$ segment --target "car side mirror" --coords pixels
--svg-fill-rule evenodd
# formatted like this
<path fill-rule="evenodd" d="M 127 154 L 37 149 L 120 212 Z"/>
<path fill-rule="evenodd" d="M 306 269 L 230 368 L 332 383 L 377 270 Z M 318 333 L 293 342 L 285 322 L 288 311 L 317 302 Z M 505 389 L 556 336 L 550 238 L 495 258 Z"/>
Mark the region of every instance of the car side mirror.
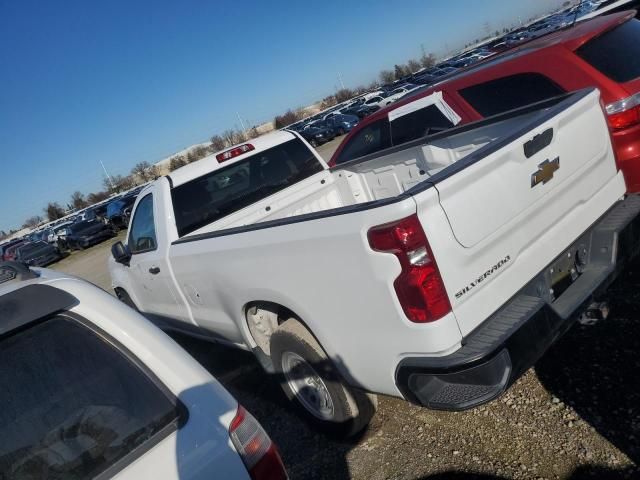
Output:
<path fill-rule="evenodd" d="M 123 265 L 128 266 L 132 255 L 127 245 L 124 244 L 120 241 L 119 241 L 112 245 L 111 250 L 112 255 L 115 261 Z"/>

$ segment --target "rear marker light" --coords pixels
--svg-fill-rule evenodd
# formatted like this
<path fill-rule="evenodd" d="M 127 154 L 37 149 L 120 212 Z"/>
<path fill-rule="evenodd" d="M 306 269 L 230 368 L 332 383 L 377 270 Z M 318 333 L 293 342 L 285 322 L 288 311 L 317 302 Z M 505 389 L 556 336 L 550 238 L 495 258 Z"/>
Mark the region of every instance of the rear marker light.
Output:
<path fill-rule="evenodd" d="M 445 316 L 452 310 L 445 287 L 425 234 L 417 216 L 413 215 L 399 221 L 371 228 L 368 233 L 368 240 L 372 250 L 394 254 L 398 259 L 403 270 L 393 283 L 399 301 L 407 317 L 412 321 L 418 323 L 423 323 L 435 321 Z"/>
<path fill-rule="evenodd" d="M 253 480 L 286 480 L 288 477 L 285 469 L 276 447 L 257 420 L 240 405 L 235 417 L 230 424 L 229 431 L 231 441 L 242 459 L 250 475 Z"/>
<path fill-rule="evenodd" d="M 614 129 L 623 129 L 635 125 L 640 124 L 640 93 L 638 93 L 622 100 L 606 105 L 605 110 L 607 114 L 609 126 Z"/>
<path fill-rule="evenodd" d="M 244 144 L 239 146 L 238 146 L 228 150 L 220 153 L 216 155 L 216 158 L 219 163 L 226 161 L 253 150 L 256 148 L 251 144 Z"/>

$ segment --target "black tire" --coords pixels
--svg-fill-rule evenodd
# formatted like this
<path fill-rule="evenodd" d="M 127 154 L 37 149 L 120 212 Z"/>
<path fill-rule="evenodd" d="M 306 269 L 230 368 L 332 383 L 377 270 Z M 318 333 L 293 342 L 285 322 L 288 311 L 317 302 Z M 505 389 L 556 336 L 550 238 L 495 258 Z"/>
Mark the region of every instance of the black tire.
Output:
<path fill-rule="evenodd" d="M 313 139 L 309 142 L 311 146 L 315 148 L 318 147 L 318 144 L 316 140 Z"/>
<path fill-rule="evenodd" d="M 339 128 L 337 134 L 339 136 L 341 136 L 345 134 L 346 133 L 344 129 L 343 128 Z"/>
<path fill-rule="evenodd" d="M 309 423 L 325 433 L 342 438 L 354 436 L 368 425 L 375 412 L 377 404 L 376 397 L 350 387 L 344 382 L 339 373 L 318 342 L 302 324 L 294 319 L 288 319 L 272 334 L 270 342 L 270 354 L 278 380 L 286 396 L 293 401 Z M 286 358 L 291 358 L 292 354 L 303 359 L 321 379 L 325 391 L 330 398 L 332 407 L 330 417 L 321 418 L 305 404 L 304 394 L 296 393 L 292 386 L 290 379 L 295 376 L 293 369 L 288 371 Z"/>
<path fill-rule="evenodd" d="M 115 291 L 117 298 L 122 302 L 137 311 L 138 311 L 138 309 L 133 301 L 129 295 L 126 291 L 120 288 L 119 288 L 115 290 Z"/>

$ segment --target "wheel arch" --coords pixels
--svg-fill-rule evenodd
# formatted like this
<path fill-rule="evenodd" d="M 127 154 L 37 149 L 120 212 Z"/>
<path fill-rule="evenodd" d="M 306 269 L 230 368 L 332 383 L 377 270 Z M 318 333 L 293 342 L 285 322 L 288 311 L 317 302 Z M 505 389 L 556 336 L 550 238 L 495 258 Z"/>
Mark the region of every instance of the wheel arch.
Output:
<path fill-rule="evenodd" d="M 248 316 L 249 310 L 255 307 L 261 308 L 274 313 L 277 315 L 277 322 L 278 326 L 285 322 L 287 320 L 293 318 L 305 328 L 315 339 L 320 345 L 322 349 L 326 352 L 326 350 L 321 341 L 307 322 L 294 310 L 278 302 L 266 300 L 253 300 L 246 303 L 245 304 L 242 310 L 243 318 L 243 327 L 248 338 L 251 342 L 251 347 L 255 348 L 257 345 L 249 328 L 249 321 Z"/>

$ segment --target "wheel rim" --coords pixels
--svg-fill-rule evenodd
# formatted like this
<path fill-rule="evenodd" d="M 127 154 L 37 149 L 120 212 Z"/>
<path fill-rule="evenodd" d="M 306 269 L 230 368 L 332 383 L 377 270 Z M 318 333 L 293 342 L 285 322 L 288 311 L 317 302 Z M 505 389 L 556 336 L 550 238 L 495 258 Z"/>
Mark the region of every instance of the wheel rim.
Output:
<path fill-rule="evenodd" d="M 322 420 L 329 420 L 334 418 L 334 405 L 330 394 L 326 385 L 322 379 L 308 362 L 299 355 L 293 352 L 285 352 L 282 356 L 282 367 L 289 387 L 303 406 L 312 414 L 316 417 Z"/>

